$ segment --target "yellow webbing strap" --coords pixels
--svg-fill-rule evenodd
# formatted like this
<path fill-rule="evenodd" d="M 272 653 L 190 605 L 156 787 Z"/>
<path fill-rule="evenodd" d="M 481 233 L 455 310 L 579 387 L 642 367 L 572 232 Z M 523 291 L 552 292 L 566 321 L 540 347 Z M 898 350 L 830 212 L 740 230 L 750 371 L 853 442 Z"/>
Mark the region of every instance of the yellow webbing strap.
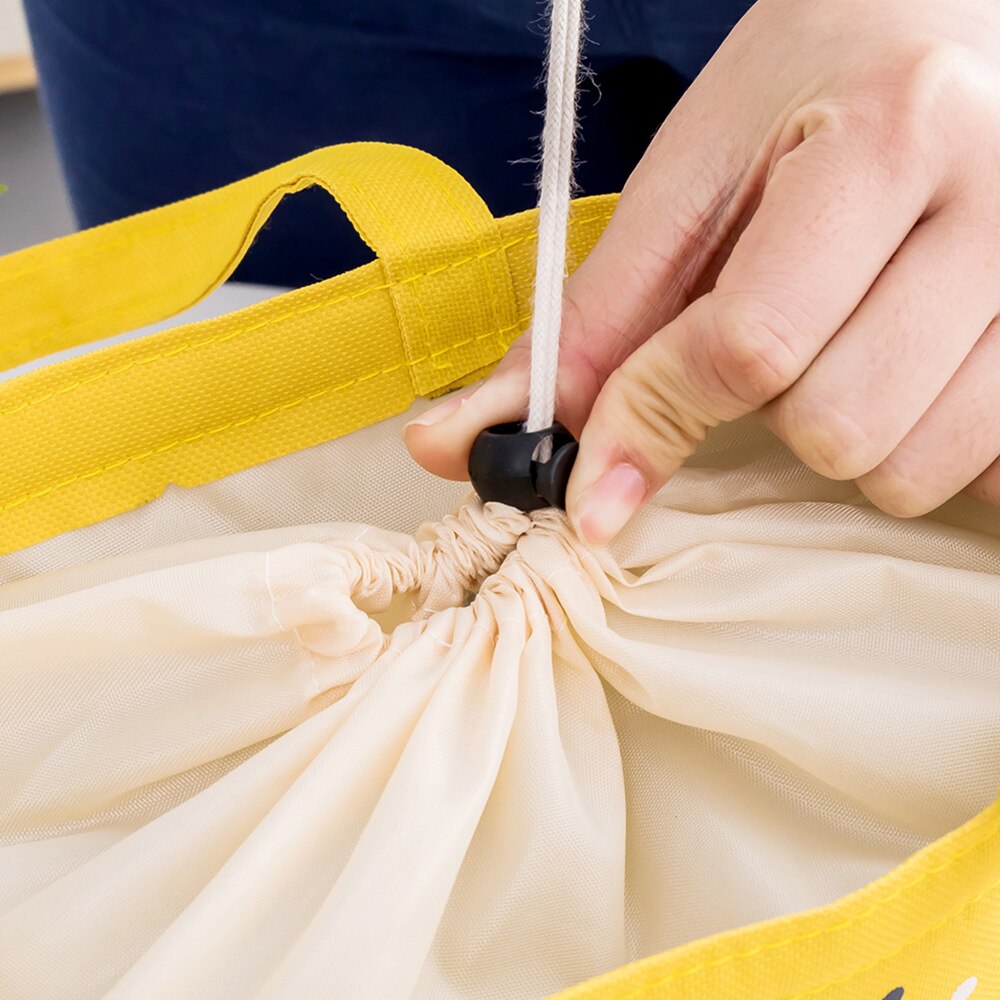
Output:
<path fill-rule="evenodd" d="M 379 259 L 372 264 L 215 320 L 191 324 L 37 370 L 0 385 L 0 553 L 6 553 L 135 507 L 159 495 L 169 483 L 194 486 L 343 434 L 405 410 L 418 395 L 430 396 L 469 381 L 495 363 L 527 323 L 533 274 L 534 212 L 497 220 L 461 176 L 430 155 L 409 148 L 375 143 L 358 143 L 323 149 L 207 194 L 0 258 L 0 370 L 62 349 L 133 329 L 177 313 L 207 295 L 230 274 L 281 198 L 315 184 L 329 190 Z M 614 196 L 582 199 L 574 207 L 570 239 L 572 265 L 584 257 L 610 217 Z"/>

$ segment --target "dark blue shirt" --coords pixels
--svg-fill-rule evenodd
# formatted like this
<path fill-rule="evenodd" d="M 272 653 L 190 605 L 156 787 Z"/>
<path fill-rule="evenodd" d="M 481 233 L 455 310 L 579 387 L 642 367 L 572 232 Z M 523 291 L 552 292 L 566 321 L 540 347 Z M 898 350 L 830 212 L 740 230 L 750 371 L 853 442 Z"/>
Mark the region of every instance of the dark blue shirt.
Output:
<path fill-rule="evenodd" d="M 25 0 L 46 105 L 79 222 L 93 225 L 218 186 L 321 145 L 370 138 L 415 145 L 436 154 L 467 177 L 498 216 L 533 205 L 544 41 L 537 0 L 206 0 L 196 3 L 162 0 Z M 584 194 L 618 190 L 670 108 L 749 5 L 748 0 L 590 0 L 585 55 L 594 75 L 582 88 L 578 181 Z M 329 197 L 314 191 L 287 198 L 239 271 L 245 279 L 295 285 L 337 273 L 367 258 Z"/>

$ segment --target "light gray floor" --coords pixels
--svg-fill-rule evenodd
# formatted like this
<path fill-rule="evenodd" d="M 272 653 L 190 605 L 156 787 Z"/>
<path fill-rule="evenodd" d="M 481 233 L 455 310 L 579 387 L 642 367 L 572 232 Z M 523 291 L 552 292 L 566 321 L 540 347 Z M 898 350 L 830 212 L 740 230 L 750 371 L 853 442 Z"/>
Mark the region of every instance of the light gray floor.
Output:
<path fill-rule="evenodd" d="M 75 226 L 52 141 L 35 91 L 0 96 L 0 182 L 9 189 L 0 196 L 0 255 L 63 235 L 74 230 Z"/>

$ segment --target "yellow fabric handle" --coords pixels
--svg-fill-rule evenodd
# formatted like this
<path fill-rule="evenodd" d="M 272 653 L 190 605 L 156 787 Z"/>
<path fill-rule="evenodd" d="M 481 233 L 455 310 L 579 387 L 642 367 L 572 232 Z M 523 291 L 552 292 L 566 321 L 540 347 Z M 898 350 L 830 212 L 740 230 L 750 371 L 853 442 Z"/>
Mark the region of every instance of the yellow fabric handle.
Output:
<path fill-rule="evenodd" d="M 145 325 L 188 308 L 226 280 L 282 196 L 319 184 L 333 195 L 379 258 L 372 264 L 216 320 L 190 324 L 32 372 L 0 385 L 0 439 L 5 444 L 0 476 L 0 552 L 8 552 L 120 513 L 158 496 L 170 482 L 189 487 L 335 437 L 405 410 L 417 395 L 430 396 L 471 380 L 495 363 L 527 323 L 533 270 L 534 212 L 497 220 L 463 178 L 435 158 L 414 149 L 371 142 L 322 149 L 221 189 L 0 259 L 0 368 Z M 583 199 L 573 207 L 570 265 L 575 266 L 597 239 L 613 209 L 614 196 Z"/>
<path fill-rule="evenodd" d="M 496 224 L 482 200 L 460 176 L 438 160 L 413 148 L 359 142 L 320 150 L 215 191 L 6 257 L 0 268 L 0 297 L 5 333 L 0 350 L 0 370 L 41 355 L 137 327 L 176 313 L 204 297 L 229 276 L 281 198 L 317 184 L 335 197 L 358 232 L 380 258 L 403 316 L 413 321 L 416 355 L 428 333 L 420 328 L 420 298 L 435 295 L 418 285 L 418 276 L 439 262 L 434 250 L 464 237 L 483 249 L 496 248 L 499 236 Z M 500 260 L 484 254 L 481 270 L 486 287 L 493 289 L 500 310 L 509 305 L 510 289 Z"/>

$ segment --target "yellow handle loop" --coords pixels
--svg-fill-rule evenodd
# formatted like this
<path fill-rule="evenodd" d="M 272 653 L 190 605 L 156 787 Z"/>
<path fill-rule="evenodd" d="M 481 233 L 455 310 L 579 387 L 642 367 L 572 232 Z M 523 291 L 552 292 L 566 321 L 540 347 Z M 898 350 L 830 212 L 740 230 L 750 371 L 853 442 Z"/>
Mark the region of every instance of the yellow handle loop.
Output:
<path fill-rule="evenodd" d="M 206 194 L 12 255 L 0 262 L 0 314 L 4 319 L 4 336 L 0 346 L 0 370 L 12 367 L 38 356 L 133 329 L 183 310 L 219 286 L 232 272 L 281 199 L 313 185 L 323 187 L 337 200 L 358 232 L 379 257 L 392 287 L 404 333 L 416 358 L 426 352 L 430 339 L 421 299 L 438 291 L 425 289 L 426 272 L 438 263 L 434 250 L 464 240 L 485 251 L 497 248 L 500 233 L 486 205 L 460 175 L 435 158 L 416 149 L 376 143 L 354 143 L 320 150 Z M 498 326 L 512 321 L 512 290 L 502 259 L 484 252 L 479 267 Z M 436 379 L 423 377 L 417 382 L 429 385 Z"/>

